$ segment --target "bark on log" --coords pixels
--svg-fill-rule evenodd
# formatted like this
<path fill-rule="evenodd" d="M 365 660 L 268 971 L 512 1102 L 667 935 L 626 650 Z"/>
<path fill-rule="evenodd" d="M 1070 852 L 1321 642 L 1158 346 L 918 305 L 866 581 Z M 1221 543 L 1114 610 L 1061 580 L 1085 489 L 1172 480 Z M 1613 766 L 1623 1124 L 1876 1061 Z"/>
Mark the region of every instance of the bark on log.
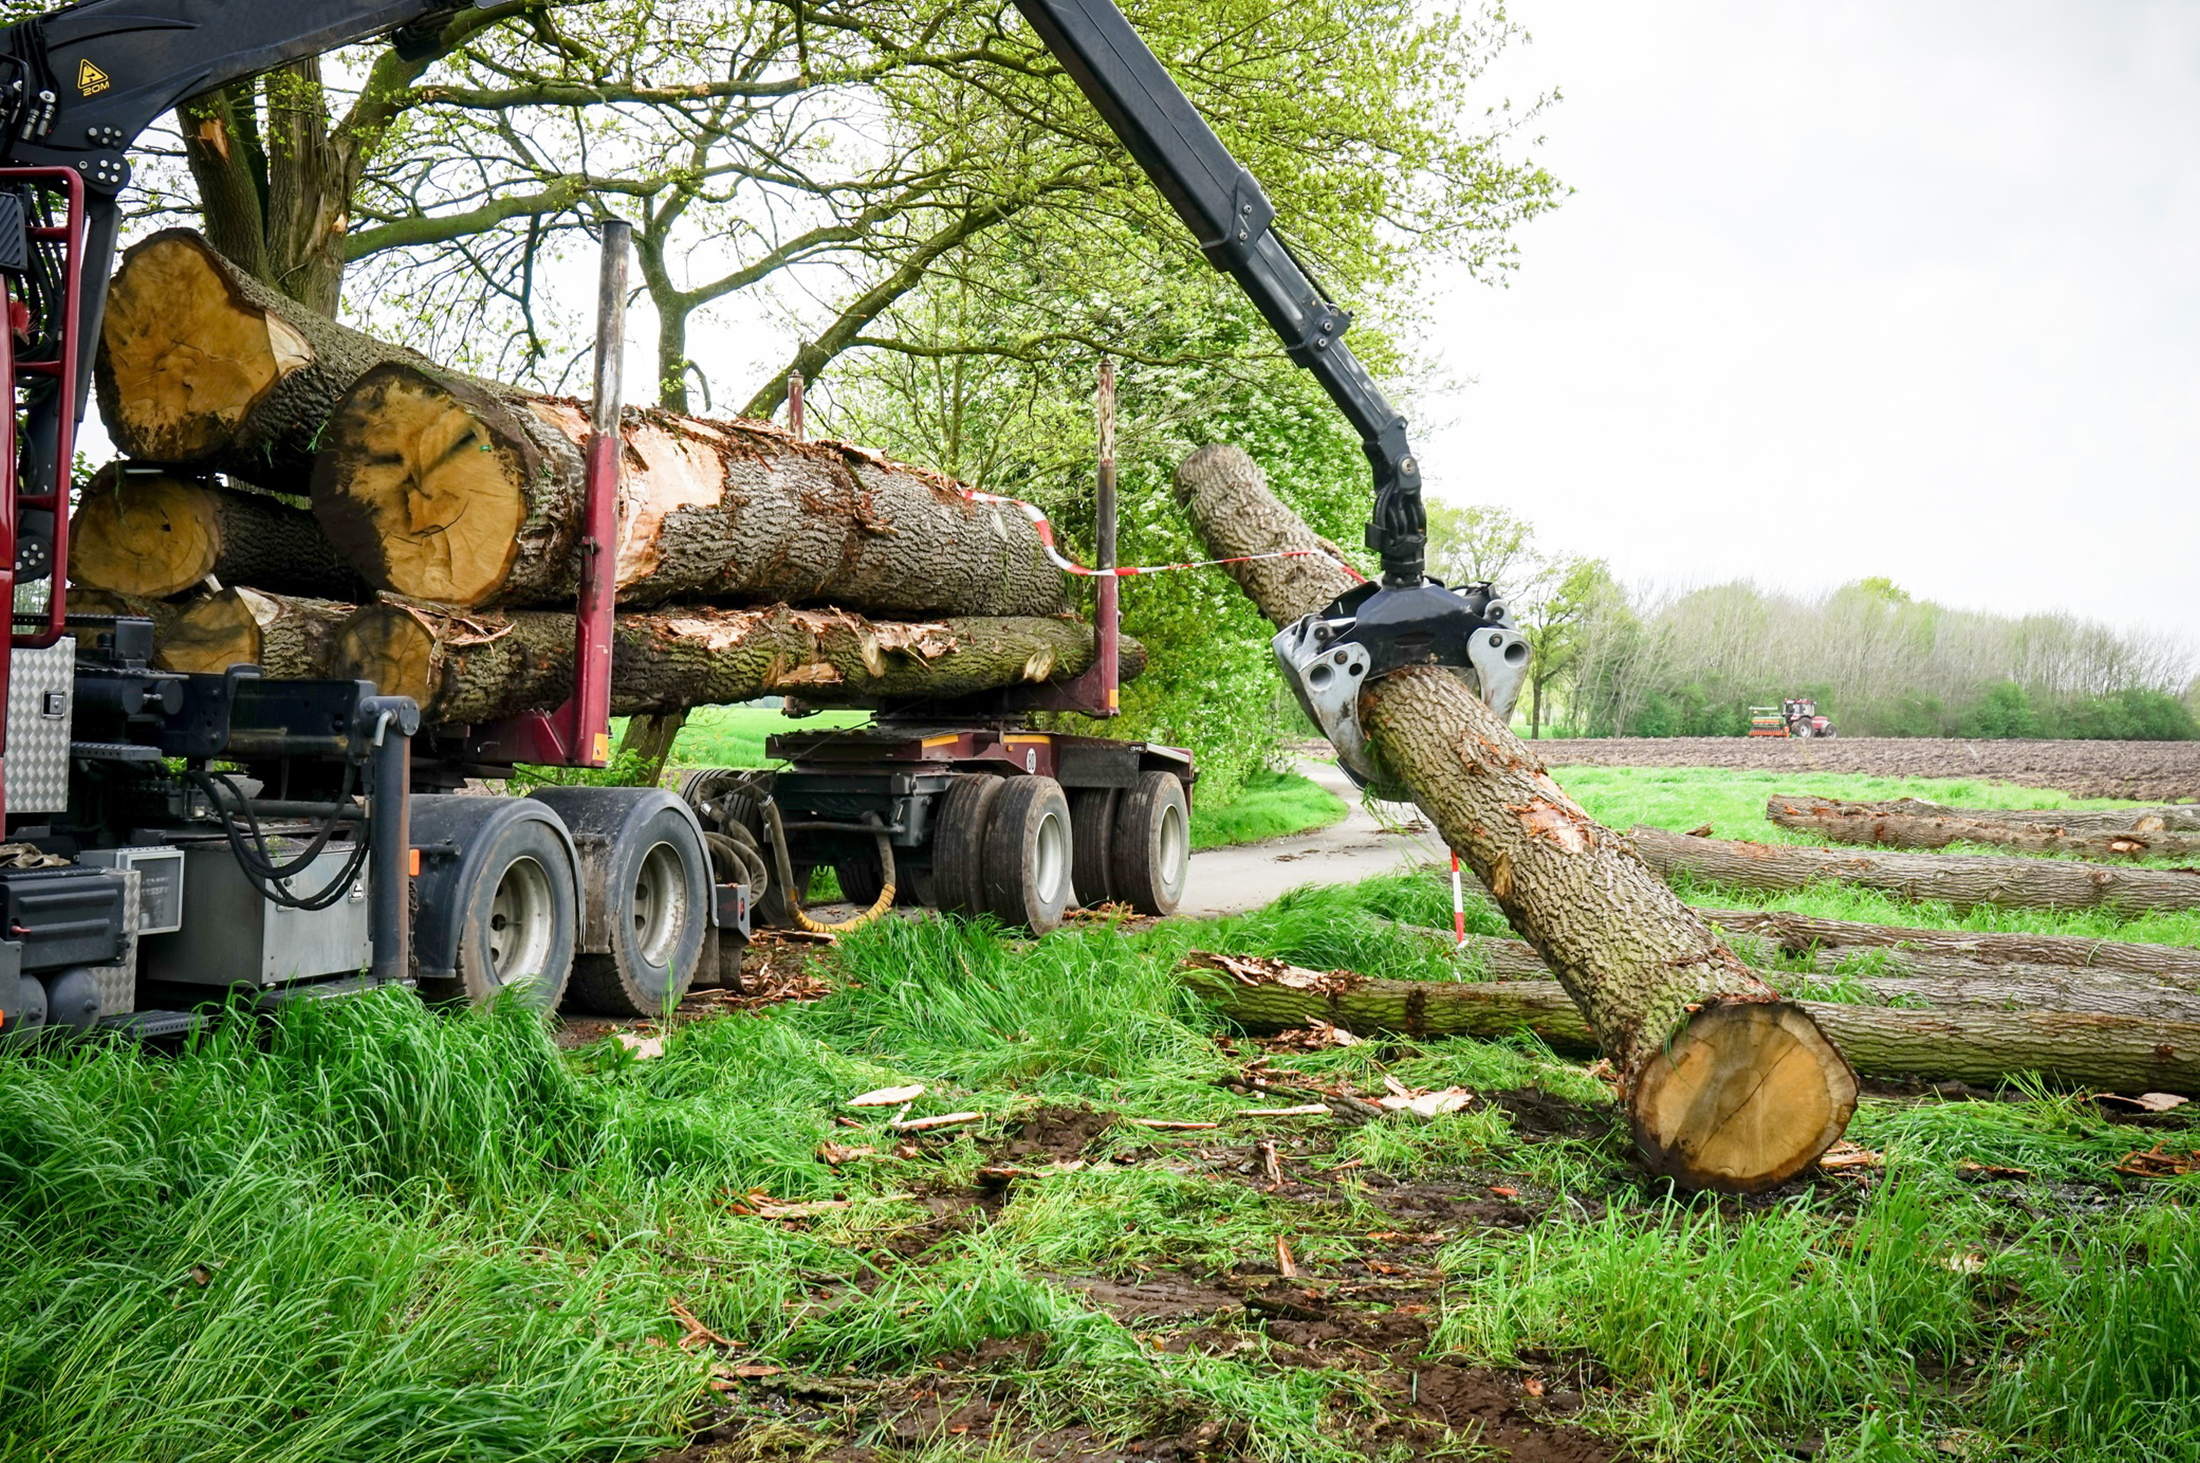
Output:
<path fill-rule="evenodd" d="M 339 397 L 370 367 L 391 360 L 426 362 L 417 354 L 338 324 L 249 277 L 190 230 L 159 231 L 127 251 L 109 291 L 94 376 L 101 413 L 113 442 L 128 456 L 153 463 L 194 465 L 236 473 L 251 481 L 304 481 L 310 471 L 316 436 Z"/>
<path fill-rule="evenodd" d="M 2100 1012 L 1896 1008 L 1803 1000 L 1793 1004 L 1839 1045 L 1854 1070 L 1871 1076 L 1952 1079 L 1987 1084 L 2032 1071 L 2064 1084 L 2095 1090 L 2200 1094 L 2200 1025 Z M 1600 1045 L 1567 989 L 1556 981 L 1436 982 L 1378 980 L 1306 971 L 1251 984 L 1247 978 L 1194 967 L 1183 972 L 1187 984 L 1231 1019 L 1253 1031 L 1292 1029 L 1320 1020 L 1361 1035 L 1504 1037 L 1528 1030 L 1561 1052 L 1595 1051 Z"/>
<path fill-rule="evenodd" d="M 153 621 L 156 647 L 167 630 L 188 606 L 184 601 L 157 600 L 72 584 L 67 587 L 67 612 L 71 618 L 81 615 L 135 616 Z M 80 644 L 89 644 L 89 636 L 100 632 L 88 626 L 76 630 Z"/>
<path fill-rule="evenodd" d="M 1412 667 L 1383 678 L 1363 692 L 1359 710 L 1372 747 L 1495 897 L 1511 925 L 1544 956 L 1622 1076 L 1635 1140 L 1651 1168 L 1690 1186 L 1748 1191 L 1776 1185 L 1808 1165 L 1845 1130 L 1856 1100 L 1855 1074 L 1804 1012 L 1778 999 L 1620 839 L 1597 824 L 1549 778 L 1534 753 L 1451 673 Z M 1269 489 L 1257 466 L 1240 450 L 1210 447 L 1191 455 L 1177 471 L 1177 494 L 1213 557 L 1231 557 L 1286 547 L 1326 547 Z M 1280 625 L 1320 607 L 1353 583 L 1333 552 L 1231 569 L 1266 617 Z"/>
<path fill-rule="evenodd" d="M 157 667 L 185 673 L 218 674 L 235 664 L 257 664 L 268 679 L 311 679 L 327 677 L 338 629 L 355 611 L 354 605 L 313 598 L 271 595 L 238 586 L 201 598 L 183 610 L 164 631 L 157 632 Z"/>
<path fill-rule="evenodd" d="M 2010 848 L 2030 853 L 2054 853 L 2100 858 L 2200 857 L 2200 834 L 2129 828 L 2114 831 L 2073 829 L 2055 821 L 2052 813 L 2035 814 L 2033 822 L 2010 817 L 1982 818 L 1963 811 L 1910 800 L 1895 802 L 1850 802 L 1807 796 L 1775 796 L 1767 802 L 1766 817 L 1773 824 L 1844 844 L 1927 850 L 1962 842 Z"/>
<path fill-rule="evenodd" d="M 1839 974 L 1838 960 L 1846 951 L 1820 951 L 1809 974 L 1765 969 L 1761 977 L 1777 988 L 1811 997 L 1832 989 L 1857 1004 L 1942 1008 L 1980 1006 L 1995 1009 L 2045 1009 L 2100 1012 L 2200 1024 L 2200 982 L 2052 965 L 1989 965 L 1946 957 L 1902 956 L 1909 963 L 1897 973 Z M 1525 942 L 1472 935 L 1459 947 L 1448 932 L 1415 930 L 1416 935 L 1455 952 L 1462 965 L 1480 981 L 1550 980 L 1551 970 Z"/>
<path fill-rule="evenodd" d="M 1817 947 L 1887 948 L 1899 957 L 1908 951 L 1981 962 L 2073 966 L 2185 979 L 2200 977 L 2200 948 L 2023 933 L 1983 933 L 1890 926 L 1820 918 L 1781 910 L 1737 910 L 1705 909 L 1700 912 L 1728 932 L 1754 934 L 1770 940 L 1789 953 L 1802 953 Z"/>
<path fill-rule="evenodd" d="M 2114 867 L 2061 859 L 1976 855 L 1867 853 L 1711 839 L 1637 825 L 1628 835 L 1650 865 L 1665 875 L 1685 874 L 1707 884 L 1765 890 L 1799 889 L 1815 881 L 1833 881 L 1876 889 L 1910 899 L 1941 901 L 1962 909 L 1981 905 L 2069 910 L 2103 908 L 2125 915 L 2200 908 L 2200 871 Z"/>
<path fill-rule="evenodd" d="M 2023 827 L 2043 825 L 2056 826 L 2071 834 L 2156 833 L 2200 833 L 2200 803 L 2093 810 L 2061 809 L 2028 810 L 1955 808 L 1915 799 L 1903 799 L 1880 802 L 1851 802 L 1821 799 L 1839 808 L 1871 808 L 1918 816 L 1955 818 Z"/>
<path fill-rule="evenodd" d="M 959 618 L 927 623 L 869 621 L 840 611 L 799 610 L 781 606 L 763 610 L 679 609 L 617 615 L 612 650 L 611 710 L 616 714 L 659 714 L 704 705 L 737 703 L 775 692 L 799 694 L 806 704 L 861 707 L 883 699 L 949 697 L 1079 675 L 1093 660 L 1093 631 L 1072 619 L 1035 617 Z M 468 615 L 415 604 L 386 601 L 360 609 L 342 625 L 332 663 L 338 676 L 372 680 L 383 693 L 413 696 L 430 724 L 480 723 L 561 704 L 573 689 L 574 616 L 545 610 Z M 1144 648 L 1127 638 L 1121 642 L 1122 673 L 1128 678 L 1144 668 Z"/>
<path fill-rule="evenodd" d="M 70 529 L 69 572 L 73 582 L 126 595 L 163 598 L 188 591 L 211 577 L 223 586 L 246 585 L 267 591 L 357 600 L 366 596 L 363 583 L 321 531 L 312 514 L 266 493 L 219 487 L 153 470 L 128 470 L 111 463 L 84 490 Z"/>
<path fill-rule="evenodd" d="M 767 422 L 718 422 L 641 409 L 626 413 L 615 573 L 620 603 L 640 607 L 676 599 L 749 604 L 829 604 L 906 619 L 951 613 L 994 616 L 1052 615 L 1064 606 L 1064 576 L 1046 560 L 1035 528 L 1018 513 L 970 501 L 952 484 L 845 444 L 802 442 Z M 569 604 L 574 591 L 589 413 L 584 405 L 414 365 L 390 365 L 367 372 L 344 397 L 329 422 L 312 482 L 314 508 L 328 534 L 370 583 L 394 594 L 466 608 Z"/>

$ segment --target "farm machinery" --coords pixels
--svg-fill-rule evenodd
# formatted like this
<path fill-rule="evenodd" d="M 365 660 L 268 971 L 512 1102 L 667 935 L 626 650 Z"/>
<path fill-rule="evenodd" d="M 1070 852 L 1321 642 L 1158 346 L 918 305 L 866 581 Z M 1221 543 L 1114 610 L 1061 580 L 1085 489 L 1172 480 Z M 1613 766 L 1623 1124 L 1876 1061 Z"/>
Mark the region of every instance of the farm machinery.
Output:
<path fill-rule="evenodd" d="M 0 458 L 17 464 L 13 491 L 0 492 L 0 573 L 16 613 L 0 653 L 7 712 L 1 732 L 0 1033 L 109 1025 L 152 1036 L 187 1029 L 210 1002 L 245 995 L 263 1004 L 395 983 L 478 1001 L 504 992 L 547 1009 L 565 995 L 611 1015 L 658 1015 L 751 926 L 752 906 L 795 923 L 806 869 L 827 864 L 876 911 L 906 895 L 1044 931 L 1074 899 L 1168 913 L 1184 889 L 1192 760 L 1177 749 L 1033 729 L 1033 711 L 1116 712 L 1112 472 L 1103 462 L 1097 663 L 1079 681 L 947 703 L 884 705 L 869 729 L 781 737 L 774 775 L 719 768 L 690 776 L 680 790 L 572 785 L 506 798 L 463 790 L 523 763 L 583 768 L 607 763 L 626 228 L 607 223 L 574 630 L 572 693 L 562 706 L 487 725 L 423 728 L 418 705 L 361 681 L 263 678 L 250 664 L 205 676 L 156 670 L 148 619 L 72 610 L 60 570 L 68 561 L 70 478 L 138 135 L 184 99 L 348 43 L 391 34 L 401 51 L 463 7 L 464 0 L 84 0 L 0 30 L 0 270 L 12 328 L 0 332 L 0 365 L 17 407 L 0 425 Z M 1221 270 L 1230 275 L 1360 432 L 1376 486 L 1368 541 L 1383 575 L 1276 637 L 1278 665 L 1356 777 L 1368 778 L 1349 689 L 1406 665 L 1448 666 L 1508 712 L 1528 651 L 1490 585 L 1455 590 L 1424 576 L 1419 471 L 1402 420 L 1343 342 L 1351 317 L 1316 285 L 1273 229 L 1273 208 L 1109 0 L 1018 0 L 1019 8 Z"/>
<path fill-rule="evenodd" d="M 1814 697 L 1786 698 L 1779 706 L 1753 706 L 1749 708 L 1751 714 L 1750 737 L 1809 738 L 1830 738 L 1838 735 L 1838 729 L 1830 718 L 1820 715 Z"/>

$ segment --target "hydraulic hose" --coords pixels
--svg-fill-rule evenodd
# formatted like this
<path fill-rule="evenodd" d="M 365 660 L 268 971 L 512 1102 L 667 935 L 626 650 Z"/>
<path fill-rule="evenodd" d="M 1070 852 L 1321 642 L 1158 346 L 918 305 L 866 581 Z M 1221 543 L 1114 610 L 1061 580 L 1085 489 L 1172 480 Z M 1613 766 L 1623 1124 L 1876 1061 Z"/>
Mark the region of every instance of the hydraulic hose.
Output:
<path fill-rule="evenodd" d="M 876 835 L 876 843 L 882 869 L 883 883 L 881 893 L 869 909 L 849 920 L 836 924 L 825 924 L 812 920 L 800 906 L 801 890 L 796 888 L 791 861 L 787 850 L 782 819 L 775 800 L 767 797 L 761 800 L 761 809 L 770 839 L 777 875 L 788 908 L 798 928 L 816 934 L 838 934 L 856 930 L 874 921 L 892 907 L 896 894 L 896 867 L 889 837 L 882 828 Z"/>

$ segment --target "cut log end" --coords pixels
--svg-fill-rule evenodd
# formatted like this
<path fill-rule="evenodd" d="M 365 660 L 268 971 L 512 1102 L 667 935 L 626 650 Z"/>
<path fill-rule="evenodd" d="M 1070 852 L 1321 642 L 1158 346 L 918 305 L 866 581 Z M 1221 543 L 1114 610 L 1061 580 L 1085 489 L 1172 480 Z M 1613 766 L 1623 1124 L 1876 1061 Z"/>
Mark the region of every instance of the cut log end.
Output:
<path fill-rule="evenodd" d="M 314 359 L 311 346 L 294 328 L 236 295 L 203 239 L 181 231 L 160 235 L 136 249 L 109 294 L 101 337 L 115 390 L 130 405 L 119 443 L 134 456 L 171 462 L 195 459 L 229 442 L 238 424 L 283 376 Z"/>
<path fill-rule="evenodd" d="M 261 626 L 244 594 L 230 590 L 198 600 L 178 615 L 161 636 L 157 663 L 161 668 L 183 674 L 219 674 L 236 664 L 260 664 L 263 651 Z"/>
<path fill-rule="evenodd" d="M 400 606 L 384 604 L 367 607 L 347 620 L 338 631 L 332 661 L 344 677 L 372 681 L 381 695 L 410 697 L 425 710 L 436 701 L 439 646 L 433 631 L 419 617 Z"/>
<path fill-rule="evenodd" d="M 1794 1178 L 1841 1136 L 1854 1112 L 1858 1090 L 1854 1071 L 1808 1013 L 1787 1002 L 1722 1002 L 1701 1009 L 1668 1045 L 1649 1059 L 1632 1084 L 1629 1112 L 1635 1140 L 1649 1167 L 1687 1187 L 1746 1193 L 1764 1190 Z"/>
<path fill-rule="evenodd" d="M 476 605 L 497 594 L 518 551 L 517 537 L 530 509 L 526 486 L 532 470 L 527 445 L 491 429 L 458 387 L 403 365 L 384 365 L 366 374 L 345 397 L 330 420 L 328 449 L 315 469 L 315 509 L 327 533 L 376 586 L 413 598 L 462 606 Z"/>
<path fill-rule="evenodd" d="M 96 589 L 160 599 L 179 594 L 204 580 L 215 568 L 220 542 L 216 510 L 207 488 L 156 472 L 123 472 L 111 467 L 102 470 L 85 490 L 72 530 L 69 571 L 72 581 Z"/>

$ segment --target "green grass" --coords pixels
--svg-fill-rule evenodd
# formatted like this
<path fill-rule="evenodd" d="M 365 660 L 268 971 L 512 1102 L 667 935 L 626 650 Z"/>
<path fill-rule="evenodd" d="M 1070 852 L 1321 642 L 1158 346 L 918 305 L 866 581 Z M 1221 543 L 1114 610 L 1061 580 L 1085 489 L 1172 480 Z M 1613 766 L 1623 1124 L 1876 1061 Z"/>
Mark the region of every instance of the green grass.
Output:
<path fill-rule="evenodd" d="M 1212 807 L 1195 798 L 1191 824 L 1192 847 L 1199 849 L 1257 842 L 1331 826 L 1347 817 L 1350 807 L 1334 794 L 1298 773 L 1258 770 L 1249 777 L 1237 799 Z"/>
<path fill-rule="evenodd" d="M 806 731 L 818 731 L 866 724 L 872 719 L 869 713 L 858 711 L 823 711 L 800 718 L 789 717 L 775 707 L 737 706 L 702 707 L 692 712 L 675 741 L 668 765 L 675 768 L 716 766 L 763 767 L 771 763 L 765 752 L 765 740 L 773 734 Z M 615 736 L 624 732 L 622 726 L 615 728 Z"/>
<path fill-rule="evenodd" d="M 805 1373 L 902 1375 L 995 1338 L 1033 1337 L 1029 1356 L 988 1365 L 1029 1415 L 1109 1447 L 1221 1423 L 1264 1463 L 1367 1457 L 1353 1376 L 1297 1365 L 1251 1321 L 1216 1321 L 1222 1339 L 1173 1355 L 1082 1297 L 1069 1280 L 1254 1272 L 1284 1234 L 1314 1283 L 1345 1295 L 1380 1257 L 1395 1182 L 1472 1198 L 1501 1185 L 1539 1216 L 1522 1229 L 1442 1218 L 1441 1288 L 1426 1292 L 1435 1357 L 1537 1373 L 1587 1360 L 1605 1380 L 1579 1419 L 1657 1460 L 1900 1459 L 2200 1460 L 2200 1178 L 2138 1184 L 2112 1173 L 2124 1151 L 2200 1135 L 2115 1127 L 2086 1101 L 2029 1090 L 2003 1103 L 1865 1099 L 1850 1136 L 1886 1157 L 1868 1184 L 1832 1178 L 1748 1203 L 1676 1196 L 1635 1169 L 1600 1082 L 1531 1039 L 1366 1044 L 1271 1058 L 1299 1079 L 1545 1091 L 1577 1106 L 1588 1127 L 1562 1139 L 1531 1135 L 1493 1103 L 1424 1124 L 1374 1124 L 1296 1149 L 1320 1124 L 1233 1118 L 1251 1103 L 1215 1084 L 1254 1055 L 1177 982 L 1181 954 L 1199 946 L 1409 978 L 1449 978 L 1449 957 L 1391 923 L 1449 924 L 1449 886 L 1432 872 L 1292 892 L 1255 914 L 1206 924 L 1069 928 L 1034 943 L 939 919 L 884 921 L 840 941 L 827 1000 L 676 1026 L 660 1060 L 638 1061 L 611 1040 L 565 1054 L 517 1010 L 433 1013 L 396 991 L 232 1021 L 171 1056 L 103 1042 L 10 1055 L 0 1083 L 0 1458 L 331 1463 L 360 1459 L 633 1461 L 684 1441 L 690 1419 L 727 1406 L 767 1457 L 878 1443 L 890 1458 L 978 1456 L 896 1444 L 859 1399 L 789 1415 L 782 1401 L 709 1389 L 711 1366 L 738 1359 Z M 1018 1114 L 1044 1102 L 1224 1125 L 1182 1135 L 1118 1125 L 1078 1169 L 1023 1178 L 993 1209 L 963 1208 L 985 1154 Z M 898 1158 L 887 1112 L 842 1107 L 850 1093 L 922 1081 L 915 1115 L 977 1110 L 987 1119 Z M 1603 813 L 1640 805 L 1690 826 L 1757 797 L 1572 777 Z M 1320 1201 L 1270 1194 L 1235 1168 L 1265 1135 L 1301 1170 L 1338 1181 Z M 753 1195 L 848 1202 L 797 1225 L 753 1217 Z M 739 1348 L 682 1350 L 675 1301 Z M 826 1142 L 874 1147 L 876 1160 L 826 1165 Z M 1975 1183 L 1965 1162 L 2026 1169 L 2028 1178 Z M 1476 906 L 1474 928 L 1502 933 L 1493 909 Z"/>

